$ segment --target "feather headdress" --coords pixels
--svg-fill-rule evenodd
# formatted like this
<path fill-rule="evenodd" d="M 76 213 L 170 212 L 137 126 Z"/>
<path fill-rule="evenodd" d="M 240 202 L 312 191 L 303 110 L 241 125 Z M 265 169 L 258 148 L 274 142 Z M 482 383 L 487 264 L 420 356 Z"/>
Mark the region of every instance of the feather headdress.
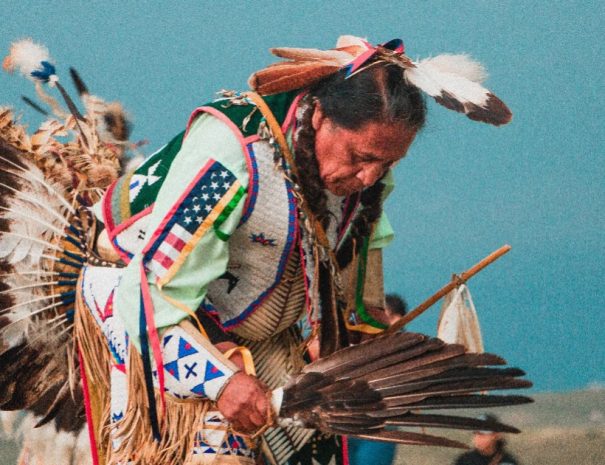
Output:
<path fill-rule="evenodd" d="M 121 118 L 120 108 L 107 104 L 95 97 L 95 105 L 87 103 L 88 91 L 82 91 L 77 83 L 86 110 L 83 116 L 59 83 L 54 65 L 46 47 L 26 38 L 13 44 L 2 65 L 7 72 L 18 72 L 34 83 L 38 96 L 52 111 L 39 107 L 49 118 L 30 136 L 8 108 L 0 108 L 0 410 L 28 409 L 29 413 L 23 427 L 52 423 L 35 431 L 53 433 L 46 439 L 55 446 L 61 443 L 60 435 L 70 434 L 68 444 L 75 444 L 84 423 L 82 393 L 75 374 L 78 362 L 73 356 L 72 330 L 75 288 L 79 272 L 84 264 L 99 259 L 89 248 L 96 232 L 94 220 L 86 207 L 96 201 L 107 187 L 120 175 L 123 156 L 129 145 L 125 120 L 120 120 L 119 129 L 111 123 Z M 57 88 L 63 96 L 69 111 L 44 90 L 45 85 Z M 28 430 L 27 439 L 42 437 Z M 110 118 L 106 106 L 114 110 Z M 52 464 L 60 461 L 47 457 Z M 37 443 L 37 452 L 44 449 Z"/>
<path fill-rule="evenodd" d="M 375 47 L 362 39 L 352 36 L 341 36 L 335 49 L 327 50 L 292 48 L 275 48 L 270 50 L 274 55 L 287 60 L 273 64 L 252 74 L 248 82 L 252 88 L 261 94 L 266 95 L 307 87 L 316 83 L 322 79 L 342 70 L 348 79 L 370 67 L 382 64 L 390 64 L 398 66 L 402 69 L 402 78 L 431 97 L 438 103 L 451 110 L 463 113 L 472 120 L 480 121 L 499 126 L 507 123 L 512 119 L 512 114 L 506 105 L 490 91 L 481 85 L 487 75 L 483 66 L 466 55 L 441 55 L 416 62 L 405 56 L 403 42 L 398 38 Z"/>

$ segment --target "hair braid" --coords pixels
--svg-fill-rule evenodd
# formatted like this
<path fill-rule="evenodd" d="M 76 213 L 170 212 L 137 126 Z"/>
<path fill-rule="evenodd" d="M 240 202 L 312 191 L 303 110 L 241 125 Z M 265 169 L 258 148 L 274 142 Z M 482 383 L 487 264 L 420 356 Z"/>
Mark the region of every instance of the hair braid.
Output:
<path fill-rule="evenodd" d="M 315 131 L 312 125 L 312 118 L 314 111 L 314 105 L 309 105 L 304 111 L 301 119 L 300 126 L 297 132 L 295 150 L 296 163 L 299 169 L 298 171 L 300 178 L 296 180 L 299 185 L 311 211 L 321 223 L 324 228 L 328 227 L 330 216 L 327 204 L 327 196 L 324 190 L 324 186 L 320 176 L 319 167 L 315 154 Z"/>

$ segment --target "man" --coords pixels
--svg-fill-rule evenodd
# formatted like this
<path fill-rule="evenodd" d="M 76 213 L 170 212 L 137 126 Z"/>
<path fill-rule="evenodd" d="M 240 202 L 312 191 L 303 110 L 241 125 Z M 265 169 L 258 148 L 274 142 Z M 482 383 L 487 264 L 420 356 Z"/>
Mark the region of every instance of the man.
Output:
<path fill-rule="evenodd" d="M 473 443 L 474 449 L 459 456 L 455 461 L 455 465 L 518 465 L 517 460 L 509 453 L 505 449 L 505 442 L 502 433 L 486 430 L 476 431 L 473 436 Z M 478 417 L 481 419 L 495 422 L 500 421 L 494 414 L 485 414 Z"/>
<path fill-rule="evenodd" d="M 256 93 L 225 92 L 221 98 L 194 111 L 185 130 L 138 168 L 110 186 L 94 209 L 96 217 L 68 208 L 78 238 L 51 245 L 57 263 L 50 271 L 68 276 L 72 281 L 56 281 L 66 305 L 75 299 L 74 330 L 82 376 L 82 387 L 94 452 L 99 463 L 232 463 L 253 464 L 265 457 L 273 463 L 285 463 L 314 433 L 302 425 L 339 432 L 338 425 L 324 426 L 320 417 L 275 429 L 279 389 L 304 367 L 304 346 L 299 328 L 302 319 L 319 338 L 321 360 L 348 346 L 348 329 L 377 333 L 384 329 L 365 309 L 383 305 L 380 252 L 392 234 L 381 207 L 392 184 L 389 171 L 403 158 L 426 119 L 423 92 L 472 119 L 500 125 L 512 118 L 507 106 L 478 83 L 481 67 L 464 56 L 437 57 L 415 64 L 405 55 L 400 39 L 378 46 L 348 35 L 333 50 L 275 49 L 273 53 L 288 60 L 255 73 L 249 81 Z M 30 74 L 53 84 L 58 81 L 47 60 L 41 60 L 42 69 Z M 66 380 L 60 379 L 49 393 L 69 398 Z M 408 339 L 440 351 L 440 343 L 413 335 Z M 86 252 L 66 250 L 67 241 Z M 336 451 L 325 460 L 340 460 Z M 372 419 L 381 429 L 385 421 Z M 381 395 L 371 390 L 370 400 Z"/>

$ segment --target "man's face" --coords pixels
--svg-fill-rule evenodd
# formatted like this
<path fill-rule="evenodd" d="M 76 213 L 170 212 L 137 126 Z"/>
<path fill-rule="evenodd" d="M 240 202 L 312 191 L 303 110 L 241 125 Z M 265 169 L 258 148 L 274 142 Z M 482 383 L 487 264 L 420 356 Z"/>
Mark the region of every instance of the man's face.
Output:
<path fill-rule="evenodd" d="M 489 432 L 484 433 L 476 432 L 473 437 L 473 444 L 476 449 L 484 455 L 490 455 L 494 453 L 496 448 L 497 441 L 501 438 L 501 434 L 497 433 Z"/>
<path fill-rule="evenodd" d="M 394 163 L 405 155 L 416 134 L 416 130 L 411 129 L 402 123 L 394 123 L 390 124 L 370 122 L 355 130 L 346 129 L 336 125 L 328 118 L 324 116 L 318 104 L 312 119 L 312 123 L 316 133 L 315 144 L 315 152 L 319 167 L 320 176 L 326 188 L 335 195 L 343 196 L 358 192 L 376 183 Z"/>

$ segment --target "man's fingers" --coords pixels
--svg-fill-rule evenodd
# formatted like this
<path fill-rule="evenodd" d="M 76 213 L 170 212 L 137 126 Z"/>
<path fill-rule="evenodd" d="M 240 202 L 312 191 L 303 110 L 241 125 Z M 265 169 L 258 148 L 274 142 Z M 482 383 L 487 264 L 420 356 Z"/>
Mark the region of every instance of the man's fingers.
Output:
<path fill-rule="evenodd" d="M 249 420 L 253 423 L 255 427 L 263 427 L 266 422 L 266 420 L 263 415 L 262 415 L 257 412 L 251 412 L 249 416 Z"/>
<path fill-rule="evenodd" d="M 256 409 L 261 416 L 266 420 L 268 420 L 267 416 L 271 414 L 269 401 L 265 395 L 263 395 L 263 396 L 257 399 L 256 402 Z"/>

